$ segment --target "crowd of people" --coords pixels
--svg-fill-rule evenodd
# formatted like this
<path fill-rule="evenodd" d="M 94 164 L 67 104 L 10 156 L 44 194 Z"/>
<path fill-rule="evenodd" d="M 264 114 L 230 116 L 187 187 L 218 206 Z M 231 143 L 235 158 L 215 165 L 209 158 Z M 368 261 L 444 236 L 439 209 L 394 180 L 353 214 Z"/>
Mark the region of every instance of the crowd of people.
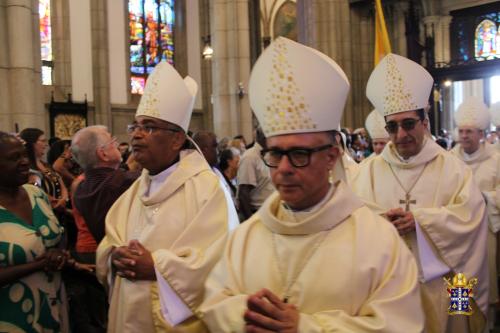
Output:
<path fill-rule="evenodd" d="M 492 124 L 500 128 L 500 103 L 489 108 L 478 98 L 467 98 L 455 113 L 456 133 L 451 135 L 442 129 L 435 138 L 429 131 L 428 101 L 434 80 L 423 67 L 401 56 L 389 54 L 376 66 L 368 82 L 366 95 L 375 108 L 367 117 L 364 127 L 353 130 L 339 127 L 350 85 L 345 73 L 333 60 L 315 50 L 280 37 L 265 50 L 252 70 L 249 88 L 250 103 L 259 125 L 255 127 L 251 144 L 241 135 L 219 138 L 211 131 L 188 131 L 197 85 L 189 76 L 183 79 L 171 65 L 162 61 L 149 77 L 133 123 L 126 128 L 130 141 L 120 143 L 104 125 L 83 127 L 69 140 L 50 138 L 38 128 L 27 128 L 16 134 L 0 132 L 0 317 L 1 332 L 475 332 L 482 332 L 493 326 L 498 298 L 497 240 L 500 225 L 500 142 Z M 450 304 L 443 278 L 451 280 L 459 273 L 478 282 L 463 315 L 449 316 Z"/>

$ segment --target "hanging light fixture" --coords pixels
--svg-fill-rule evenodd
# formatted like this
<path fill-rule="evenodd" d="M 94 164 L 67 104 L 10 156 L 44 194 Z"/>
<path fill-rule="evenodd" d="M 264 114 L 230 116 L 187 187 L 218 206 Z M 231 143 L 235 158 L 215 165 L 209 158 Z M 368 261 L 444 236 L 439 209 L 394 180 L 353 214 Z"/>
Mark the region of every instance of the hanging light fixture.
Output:
<path fill-rule="evenodd" d="M 205 59 L 211 59 L 213 55 L 214 51 L 210 43 L 211 40 L 210 35 L 209 35 L 202 38 L 204 43 L 204 47 L 202 53 L 202 57 Z"/>

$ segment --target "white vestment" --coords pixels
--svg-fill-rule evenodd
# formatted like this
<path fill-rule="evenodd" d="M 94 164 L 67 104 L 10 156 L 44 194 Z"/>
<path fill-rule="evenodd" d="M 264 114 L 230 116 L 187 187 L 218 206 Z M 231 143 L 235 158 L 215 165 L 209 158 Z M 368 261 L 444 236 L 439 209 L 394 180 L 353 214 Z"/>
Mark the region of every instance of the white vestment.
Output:
<path fill-rule="evenodd" d="M 97 273 L 101 282 L 112 281 L 108 328 L 109 332 L 205 332 L 204 326 L 194 315 L 172 328 L 164 318 L 165 312 L 169 312 L 169 317 L 175 317 L 177 310 L 186 313 L 181 307 L 188 309 L 188 313 L 195 313 L 203 297 L 203 286 L 208 273 L 221 255 L 228 231 L 229 206 L 218 178 L 212 171 L 202 156 L 196 151 L 182 151 L 178 164 L 165 179 L 158 189 L 147 196 L 150 188 L 151 178 L 145 169 L 141 176 L 113 205 L 106 218 L 106 235 L 97 250 Z M 125 246 L 133 239 L 138 239 L 145 248 L 151 252 L 157 274 L 161 274 L 164 280 L 152 281 L 131 281 L 114 275 L 109 265 L 109 255 L 114 247 Z M 159 293 L 166 289 L 175 292 L 178 297 L 172 300 L 170 311 L 163 306 L 170 300 L 160 298 Z M 179 321 L 173 318 L 174 323 Z"/>
<path fill-rule="evenodd" d="M 485 199 L 487 206 L 489 232 L 488 235 L 488 261 L 490 273 L 490 303 L 496 303 L 498 299 L 497 276 L 497 262 L 496 258 L 497 254 L 497 233 L 500 229 L 500 211 L 497 202 L 497 193 L 500 189 L 500 154 L 493 145 L 483 143 L 475 153 L 469 155 L 465 153 L 460 145 L 456 145 L 452 151 L 452 153 L 462 160 L 472 169 L 475 182 L 479 187 Z"/>
<path fill-rule="evenodd" d="M 352 192 L 345 183 L 339 181 L 320 207 L 308 213 L 293 213 L 284 208 L 277 192 L 267 199 L 261 209 L 232 233 L 222 258 L 211 273 L 204 302 L 201 308 L 204 321 L 212 332 L 244 332 L 245 323 L 243 317 L 248 296 L 265 287 L 280 297 L 287 295 L 289 303 L 296 305 L 300 314 L 298 331 L 302 333 L 317 332 L 421 332 L 423 328 L 423 317 L 419 296 L 416 263 L 393 227 L 371 212 Z"/>
<path fill-rule="evenodd" d="M 341 156 L 338 160 L 331 174 L 331 181 L 334 182 L 341 180 L 350 185 L 357 172 L 359 168 L 358 164 L 350 155 L 347 150 L 342 152 Z"/>
<path fill-rule="evenodd" d="M 478 187 L 474 182 L 471 170 L 450 153 L 444 150 L 430 139 L 426 139 L 422 150 L 408 161 L 402 161 L 391 142 L 387 144 L 382 153 L 362 165 L 352 185 L 353 190 L 370 207 L 377 213 L 382 214 L 390 209 L 400 207 L 406 209 L 405 194 L 409 189 L 411 202 L 409 209 L 414 215 L 417 230 L 403 236 L 418 262 L 421 284 L 422 300 L 426 317 L 426 330 L 430 332 L 445 332 L 447 325 L 449 300 L 442 277 L 445 274 L 464 273 L 467 278 L 478 278 L 479 282 L 474 291 L 474 301 L 481 310 L 476 310 L 476 316 L 468 321 L 473 332 L 484 324 L 488 303 L 488 288 L 489 284 L 486 249 L 487 237 L 487 226 L 484 218 L 485 212 L 485 204 Z M 476 317 L 479 313 L 485 315 Z"/>

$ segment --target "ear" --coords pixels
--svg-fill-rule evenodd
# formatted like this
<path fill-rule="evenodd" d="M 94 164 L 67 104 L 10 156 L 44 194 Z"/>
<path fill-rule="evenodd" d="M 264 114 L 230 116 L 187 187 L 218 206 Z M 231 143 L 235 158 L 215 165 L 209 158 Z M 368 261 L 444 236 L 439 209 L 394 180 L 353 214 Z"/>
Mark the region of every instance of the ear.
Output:
<path fill-rule="evenodd" d="M 98 158 L 99 161 L 108 161 L 108 157 L 104 149 L 98 148 L 96 150 L 96 154 Z"/>
<path fill-rule="evenodd" d="M 186 139 L 186 134 L 183 132 L 179 131 L 174 133 L 174 139 L 172 143 L 172 148 L 175 150 L 180 150 L 184 144 L 184 143 Z"/>
<path fill-rule="evenodd" d="M 327 156 L 328 160 L 327 162 L 328 168 L 329 170 L 333 170 L 334 167 L 336 162 L 341 155 L 340 147 L 335 145 L 327 150 Z"/>

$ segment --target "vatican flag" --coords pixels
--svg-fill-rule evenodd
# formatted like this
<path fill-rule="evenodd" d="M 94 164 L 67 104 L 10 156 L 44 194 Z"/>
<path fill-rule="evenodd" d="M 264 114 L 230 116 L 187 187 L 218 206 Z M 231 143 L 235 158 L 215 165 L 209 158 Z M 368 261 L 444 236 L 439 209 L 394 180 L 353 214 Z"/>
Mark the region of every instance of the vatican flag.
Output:
<path fill-rule="evenodd" d="M 375 0 L 375 41 L 374 64 L 375 67 L 383 57 L 391 52 L 390 42 L 385 22 L 384 15 L 381 3 L 381 0 Z"/>

